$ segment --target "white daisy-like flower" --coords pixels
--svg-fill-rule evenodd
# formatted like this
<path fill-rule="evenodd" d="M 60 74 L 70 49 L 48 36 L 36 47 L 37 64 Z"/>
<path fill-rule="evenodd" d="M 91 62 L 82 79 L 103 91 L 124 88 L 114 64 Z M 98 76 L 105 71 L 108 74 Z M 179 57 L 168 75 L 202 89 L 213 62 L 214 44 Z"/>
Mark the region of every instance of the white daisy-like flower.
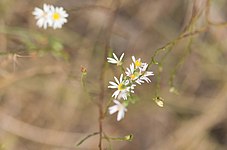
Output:
<path fill-rule="evenodd" d="M 113 114 L 118 111 L 117 117 L 117 121 L 119 121 L 124 118 L 125 114 L 125 113 L 127 110 L 127 109 L 124 104 L 122 104 L 118 101 L 117 100 L 113 100 L 116 105 L 109 107 L 109 113 L 112 114 Z"/>
<path fill-rule="evenodd" d="M 115 82 L 110 81 L 109 83 L 111 84 L 108 86 L 108 88 L 117 89 L 113 94 L 112 97 L 120 99 L 120 98 L 124 98 L 122 99 L 126 100 L 129 94 L 129 92 L 134 93 L 133 88 L 134 90 L 135 85 L 133 84 L 134 85 L 129 85 L 129 81 L 127 80 L 123 80 L 123 74 L 121 74 L 120 77 L 119 81 L 114 75 Z"/>
<path fill-rule="evenodd" d="M 134 63 L 130 64 L 130 67 L 128 68 L 126 68 L 126 72 L 125 72 L 128 77 L 130 77 L 130 81 L 131 80 L 135 81 L 140 75 L 140 72 L 137 72 L 135 68 Z"/>
<path fill-rule="evenodd" d="M 130 80 L 135 82 L 140 85 L 142 84 L 140 83 L 144 83 L 144 81 L 140 79 L 141 74 L 142 76 L 141 70 L 137 69 L 135 69 L 134 64 L 135 63 L 131 63 L 129 68 L 126 68 L 126 73 L 125 71 L 126 75 L 130 78 Z"/>
<path fill-rule="evenodd" d="M 131 86 L 128 85 L 126 88 L 126 90 L 123 90 L 118 94 L 117 99 L 119 99 L 124 98 L 122 99 L 127 100 L 128 96 L 130 96 L 130 93 L 134 93 L 134 88 L 136 85 L 135 84 L 131 84 Z"/>
<path fill-rule="evenodd" d="M 135 82 L 140 85 L 146 81 L 148 83 L 152 81 L 147 77 L 150 76 L 154 75 L 153 72 L 149 71 L 146 71 L 146 70 L 148 66 L 148 64 L 144 63 L 143 62 L 143 66 L 141 68 L 137 68 L 137 70 L 135 67 L 133 62 L 130 66 L 130 68 L 126 68 L 126 72 L 125 72 L 128 77 L 130 77 L 130 80 Z"/>
<path fill-rule="evenodd" d="M 69 16 L 68 15 L 64 9 L 62 8 L 64 7 L 57 7 L 51 6 L 50 9 L 50 14 L 52 22 L 52 25 L 51 25 L 54 29 L 61 28 L 62 28 L 62 25 L 67 22 L 67 19 L 65 19 Z"/>
<path fill-rule="evenodd" d="M 124 56 L 124 53 L 121 55 L 119 59 L 118 58 L 114 52 L 113 55 L 114 58 L 108 57 L 107 59 L 109 63 L 116 64 L 118 66 L 122 65 L 122 60 Z"/>
<path fill-rule="evenodd" d="M 145 62 L 144 64 L 141 60 L 141 58 L 137 59 L 136 60 L 135 56 L 132 56 L 132 59 L 134 63 L 136 70 L 138 68 L 142 69 L 144 66 L 145 65 L 147 64 Z"/>
<path fill-rule="evenodd" d="M 45 29 L 52 24 L 52 21 L 50 17 L 50 5 L 44 4 L 43 5 L 43 9 L 38 8 L 36 7 L 33 12 L 32 14 L 34 15 L 36 20 L 37 20 L 36 25 L 40 28 L 44 27 L 43 28 Z"/>

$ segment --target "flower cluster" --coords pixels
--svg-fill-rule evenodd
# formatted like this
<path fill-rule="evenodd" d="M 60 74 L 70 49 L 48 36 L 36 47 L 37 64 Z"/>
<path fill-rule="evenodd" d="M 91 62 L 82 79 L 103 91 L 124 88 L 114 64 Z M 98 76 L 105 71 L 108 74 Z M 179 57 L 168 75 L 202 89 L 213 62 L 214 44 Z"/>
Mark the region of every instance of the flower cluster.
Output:
<path fill-rule="evenodd" d="M 134 61 L 130 64 L 129 68 L 124 69 L 122 60 L 124 56 L 124 52 L 119 59 L 113 52 L 113 58 L 109 57 L 107 58 L 108 62 L 112 64 L 116 64 L 117 66 L 121 66 L 124 71 L 120 76 L 119 81 L 118 78 L 114 77 L 115 82 L 111 81 L 110 80 L 108 88 L 116 89 L 116 90 L 112 95 L 114 98 L 113 103 L 114 101 L 115 105 L 110 107 L 109 108 L 109 113 L 112 114 L 116 112 L 118 112 L 117 118 L 117 122 L 124 118 L 125 112 L 127 111 L 127 107 L 129 104 L 131 100 L 132 94 L 134 93 L 134 89 L 138 83 L 140 85 L 145 82 L 150 83 L 151 81 L 148 77 L 154 75 L 152 71 L 147 71 L 148 67 L 148 63 L 143 63 L 140 58 L 136 59 L 133 55 L 132 57 L 132 61 Z"/>
<path fill-rule="evenodd" d="M 60 28 L 62 28 L 62 25 L 67 22 L 66 16 L 67 18 L 68 16 L 68 15 L 65 10 L 61 7 L 54 7 L 53 5 L 43 4 L 43 9 L 41 9 L 36 7 L 33 12 L 33 16 L 34 14 L 35 18 L 37 21 L 36 23 L 38 27 L 46 29 L 47 27 L 51 27 L 55 29 Z"/>

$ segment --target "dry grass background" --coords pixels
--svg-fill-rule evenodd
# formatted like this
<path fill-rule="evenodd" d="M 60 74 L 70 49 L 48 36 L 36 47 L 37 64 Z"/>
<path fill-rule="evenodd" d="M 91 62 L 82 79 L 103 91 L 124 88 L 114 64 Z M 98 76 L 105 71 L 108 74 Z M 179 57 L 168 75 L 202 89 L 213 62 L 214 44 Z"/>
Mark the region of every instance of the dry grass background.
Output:
<path fill-rule="evenodd" d="M 98 136 L 91 137 L 79 147 L 74 147 L 77 142 L 90 133 L 98 131 L 98 109 L 90 100 L 81 85 L 81 65 L 87 68 L 88 72 L 87 79 L 87 86 L 92 96 L 96 101 L 99 91 L 99 77 L 103 61 L 104 51 L 107 39 L 108 47 L 118 54 L 125 53 L 125 62 L 129 64 L 132 54 L 148 62 L 156 49 L 177 37 L 188 23 L 191 16 L 193 2 L 199 10 L 205 7 L 206 0 L 121 0 L 116 18 L 112 21 L 113 12 L 117 6 L 116 0 L 50 0 L 43 1 L 21 0 L 0 0 L 0 48 L 1 52 L 0 63 L 0 150 L 60 150 L 79 149 L 83 150 L 98 149 Z M 227 76 L 227 27 L 212 26 L 207 31 L 194 36 L 191 48 L 191 53 L 186 57 L 185 62 L 179 69 L 174 82 L 180 93 L 178 96 L 169 92 L 168 82 L 171 71 L 180 59 L 187 44 L 187 39 L 181 40 L 166 58 L 161 76 L 161 87 L 160 94 L 165 100 L 165 108 L 159 108 L 152 100 L 155 94 L 157 78 L 153 78 L 153 82 L 140 87 L 136 90 L 138 100 L 136 104 L 129 107 L 125 118 L 120 122 L 116 122 L 116 116 L 110 116 L 104 120 L 104 132 L 114 137 L 122 137 L 128 134 L 134 134 L 134 139 L 130 142 L 125 141 L 121 142 L 117 141 L 112 142 L 113 150 L 227 150 Z M 69 12 L 68 23 L 60 30 L 49 30 L 38 29 L 35 25 L 35 21 L 31 13 L 36 6 L 41 7 L 44 2 L 63 7 Z M 216 22 L 223 22 L 227 20 L 226 11 L 227 2 L 223 0 L 212 0 L 211 5 L 210 19 Z M 112 78 L 120 73 L 113 67 L 109 65 L 105 75 L 105 87 Z M 105 102 L 107 102 L 112 91 L 105 88 Z M 197 26 L 201 26 L 205 20 L 199 18 Z M 152 70 L 157 76 L 157 67 L 153 66 Z M 111 38 L 106 38 L 109 33 Z M 108 143 L 104 143 L 107 148 Z"/>

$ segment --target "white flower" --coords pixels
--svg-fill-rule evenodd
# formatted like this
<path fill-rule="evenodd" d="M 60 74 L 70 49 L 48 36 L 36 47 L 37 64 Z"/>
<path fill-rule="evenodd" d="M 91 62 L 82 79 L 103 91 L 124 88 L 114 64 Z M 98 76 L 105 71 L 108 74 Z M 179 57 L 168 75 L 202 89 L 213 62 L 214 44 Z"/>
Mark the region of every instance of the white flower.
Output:
<path fill-rule="evenodd" d="M 126 90 L 122 90 L 117 97 L 117 99 L 119 99 L 124 98 L 122 99 L 127 100 L 127 97 L 130 96 L 130 93 L 134 93 L 134 88 L 136 85 L 135 84 L 131 84 L 131 86 L 128 85 L 126 88 Z"/>
<path fill-rule="evenodd" d="M 144 66 L 145 64 L 146 66 L 146 63 L 142 63 L 140 58 L 138 59 L 135 58 L 135 56 L 132 56 L 132 59 L 134 63 L 136 70 L 138 68 L 142 69 Z"/>
<path fill-rule="evenodd" d="M 109 58 L 107 58 L 108 62 L 113 64 L 117 64 L 117 66 L 118 66 L 122 65 L 122 60 L 124 56 L 124 52 L 120 57 L 120 59 L 118 59 L 118 58 L 113 52 L 113 56 L 114 58 L 107 57 Z"/>
<path fill-rule="evenodd" d="M 119 121 L 124 118 L 125 112 L 127 111 L 127 107 L 126 109 L 125 105 L 121 104 L 119 101 L 115 100 L 113 100 L 116 105 L 109 107 L 109 113 L 112 114 L 118 111 L 117 120 L 118 121 Z"/>
<path fill-rule="evenodd" d="M 128 77 L 130 77 L 130 80 L 134 80 L 133 81 L 137 79 L 140 75 L 140 72 L 137 72 L 134 66 L 134 63 L 130 64 L 130 67 L 128 68 L 126 68 L 126 72 L 125 72 Z"/>
<path fill-rule="evenodd" d="M 126 68 L 126 72 L 125 72 L 128 77 L 130 77 L 130 80 L 135 82 L 140 85 L 146 81 L 148 83 L 152 81 L 147 77 L 155 74 L 152 73 L 154 72 L 148 71 L 144 72 L 147 68 L 148 64 L 144 63 L 144 66 L 142 68 L 136 69 L 135 70 L 134 64 L 133 62 L 130 66 L 130 68 Z"/>
<path fill-rule="evenodd" d="M 125 99 L 127 99 L 127 95 L 123 93 L 126 93 L 127 88 L 126 87 L 125 83 L 123 81 L 123 74 L 121 74 L 120 77 L 119 81 L 114 75 L 115 82 L 110 81 L 109 83 L 111 84 L 108 86 L 108 88 L 117 89 L 113 94 L 112 97 L 118 98 L 116 97 L 121 93 L 122 93 L 122 97 Z"/>
<path fill-rule="evenodd" d="M 141 71 L 137 69 L 138 70 L 135 69 L 134 64 L 133 62 L 130 66 L 130 68 L 126 68 L 127 71 L 125 72 L 128 77 L 130 77 L 130 80 L 135 82 L 140 85 L 142 85 L 140 84 L 145 82 L 141 80 L 140 79 L 141 74 L 142 75 Z"/>
<path fill-rule="evenodd" d="M 120 99 L 120 98 L 124 98 L 122 99 L 126 100 L 130 93 L 128 92 L 134 93 L 134 91 L 133 90 L 136 85 L 135 84 L 129 85 L 130 84 L 128 80 L 123 80 L 123 74 L 121 74 L 120 77 L 119 81 L 116 77 L 114 77 L 115 81 L 115 82 L 110 81 L 109 83 L 111 84 L 108 86 L 108 88 L 117 89 L 112 95 L 112 97 Z"/>
<path fill-rule="evenodd" d="M 55 29 L 60 28 L 62 28 L 62 25 L 67 22 L 66 16 L 67 18 L 68 16 L 68 15 L 65 10 L 61 7 L 57 7 L 51 6 L 50 9 L 50 13 L 52 22 L 51 26 Z"/>
<path fill-rule="evenodd" d="M 44 27 L 43 28 L 45 29 L 52 24 L 52 21 L 50 17 L 50 5 L 44 4 L 43 5 L 43 10 L 41 9 L 36 7 L 33 12 L 32 14 L 34 15 L 36 20 L 37 20 L 36 25 L 40 28 Z"/>

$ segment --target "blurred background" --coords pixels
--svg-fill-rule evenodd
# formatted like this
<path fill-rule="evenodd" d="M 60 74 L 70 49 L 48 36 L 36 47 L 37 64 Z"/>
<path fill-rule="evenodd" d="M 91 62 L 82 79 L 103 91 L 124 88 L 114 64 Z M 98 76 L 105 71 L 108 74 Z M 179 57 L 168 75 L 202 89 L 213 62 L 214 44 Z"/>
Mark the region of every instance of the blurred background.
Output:
<path fill-rule="evenodd" d="M 162 51 L 156 56 L 156 61 L 162 61 L 161 65 L 153 65 L 149 68 L 154 72 L 155 76 L 151 78 L 152 82 L 136 88 L 136 103 L 129 106 L 125 117 L 121 122 L 116 122 L 116 115 L 108 115 L 103 122 L 104 133 L 112 137 L 123 137 L 132 133 L 135 138 L 131 141 L 112 141 L 112 149 L 119 150 L 227 150 L 227 144 L 227 55 L 227 24 L 214 24 L 227 21 L 226 0 L 211 1 L 210 6 L 209 19 L 215 23 L 206 24 L 206 11 L 208 7 L 206 0 L 91 0 L 47 0 L 43 1 L 21 0 L 0 0 L 0 126 L 0 150 L 67 150 L 74 149 L 89 150 L 98 149 L 98 135 L 92 137 L 76 148 L 76 143 L 88 135 L 98 131 L 98 121 L 99 115 L 98 108 L 92 101 L 98 102 L 100 91 L 100 76 L 105 59 L 105 51 L 114 52 L 119 56 L 125 52 L 124 64 L 126 68 L 131 62 L 131 55 L 141 59 L 145 62 L 149 62 L 157 49 L 178 37 L 190 23 L 190 31 L 200 31 L 197 33 L 182 39 L 166 51 Z M 69 14 L 68 21 L 62 29 L 54 30 L 50 28 L 46 30 L 38 28 L 32 12 L 36 6 L 42 9 L 43 3 L 52 4 L 56 6 L 62 6 Z M 119 77 L 120 71 L 111 64 L 105 67 L 104 80 L 104 99 L 105 105 L 110 98 L 113 90 L 107 89 L 108 81 L 113 80 L 113 76 Z M 86 91 L 81 85 L 81 66 L 86 68 L 87 72 L 86 81 Z M 164 98 L 164 108 L 157 106 L 153 100 L 156 95 Z M 104 149 L 109 149 L 109 143 L 104 140 Z M 193 16 L 198 16 L 193 23 Z M 168 90 L 175 88 L 172 93 Z M 199 30 L 206 26 L 205 30 Z"/>

